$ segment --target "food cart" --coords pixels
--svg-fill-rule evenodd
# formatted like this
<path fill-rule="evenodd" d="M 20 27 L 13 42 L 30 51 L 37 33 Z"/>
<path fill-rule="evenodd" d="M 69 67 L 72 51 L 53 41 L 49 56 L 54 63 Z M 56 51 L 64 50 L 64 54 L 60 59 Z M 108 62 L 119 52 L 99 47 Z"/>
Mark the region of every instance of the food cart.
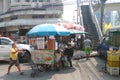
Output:
<path fill-rule="evenodd" d="M 27 34 L 27 37 L 28 35 L 30 41 L 29 41 L 31 45 L 35 46 L 34 47 L 34 51 L 33 49 L 31 55 L 31 60 L 30 62 L 32 69 L 31 77 L 34 77 L 38 71 L 43 71 L 47 69 L 51 69 L 49 68 L 53 69 L 54 67 L 55 56 L 54 54 L 56 47 L 57 47 L 55 37 L 53 36 L 69 36 L 70 34 L 70 32 L 65 28 L 61 26 L 58 26 L 54 24 L 40 24 L 42 25 L 38 25 L 32 28 Z"/>

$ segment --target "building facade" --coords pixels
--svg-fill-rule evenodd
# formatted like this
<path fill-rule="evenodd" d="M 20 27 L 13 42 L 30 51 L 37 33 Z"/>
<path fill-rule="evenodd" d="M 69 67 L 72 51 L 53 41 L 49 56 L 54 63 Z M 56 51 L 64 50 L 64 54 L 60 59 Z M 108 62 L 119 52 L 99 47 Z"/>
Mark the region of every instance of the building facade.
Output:
<path fill-rule="evenodd" d="M 63 5 L 62 0 L 0 0 L 0 33 L 5 34 L 3 35 L 7 35 L 11 33 L 15 33 L 17 32 L 21 36 L 25 35 L 26 31 L 27 31 L 34 26 L 39 24 L 50 23 L 54 23 L 58 22 L 61 17 L 63 13 Z"/>

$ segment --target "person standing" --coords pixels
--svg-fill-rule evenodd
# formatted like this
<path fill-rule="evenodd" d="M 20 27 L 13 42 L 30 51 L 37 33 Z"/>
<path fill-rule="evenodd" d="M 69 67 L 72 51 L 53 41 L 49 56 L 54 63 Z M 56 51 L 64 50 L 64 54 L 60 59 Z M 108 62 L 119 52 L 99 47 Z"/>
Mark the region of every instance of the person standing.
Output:
<path fill-rule="evenodd" d="M 65 47 L 64 53 L 63 51 L 65 57 L 67 57 L 67 59 L 70 65 L 70 67 L 73 67 L 72 63 L 71 59 L 72 60 L 73 55 L 74 51 L 71 46 L 71 44 L 68 44 L 66 49 Z"/>
<path fill-rule="evenodd" d="M 27 44 L 27 42 L 26 37 L 23 37 L 22 42 L 23 44 Z"/>
<path fill-rule="evenodd" d="M 10 50 L 10 63 L 8 69 L 7 75 L 11 74 L 10 73 L 11 68 L 14 64 L 16 66 L 18 70 L 20 75 L 23 75 L 23 71 L 22 73 L 21 68 L 19 64 L 18 57 L 18 52 L 21 51 L 17 49 L 19 48 L 17 48 L 15 42 L 14 44 L 13 42 L 12 47 Z"/>
<path fill-rule="evenodd" d="M 90 37 L 86 36 L 83 42 L 84 44 L 84 49 L 86 54 L 86 58 L 88 61 L 90 54 L 90 52 L 93 46 L 92 41 L 88 38 Z"/>

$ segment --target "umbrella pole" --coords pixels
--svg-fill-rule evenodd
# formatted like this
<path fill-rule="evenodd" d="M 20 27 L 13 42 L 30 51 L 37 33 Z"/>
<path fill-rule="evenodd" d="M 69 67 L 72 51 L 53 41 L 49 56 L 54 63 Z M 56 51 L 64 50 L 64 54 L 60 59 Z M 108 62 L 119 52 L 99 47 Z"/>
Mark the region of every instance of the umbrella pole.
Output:
<path fill-rule="evenodd" d="M 55 52 L 56 46 L 56 40 L 54 38 L 53 42 L 54 48 L 53 47 L 54 51 L 54 60 L 53 67 L 55 70 L 55 54 L 56 50 Z"/>

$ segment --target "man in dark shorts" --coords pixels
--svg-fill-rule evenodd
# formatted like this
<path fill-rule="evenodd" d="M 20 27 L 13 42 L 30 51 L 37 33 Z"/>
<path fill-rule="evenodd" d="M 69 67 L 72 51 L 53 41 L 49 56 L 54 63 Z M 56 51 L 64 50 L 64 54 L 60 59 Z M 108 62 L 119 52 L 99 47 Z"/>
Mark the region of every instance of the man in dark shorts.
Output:
<path fill-rule="evenodd" d="M 22 74 L 23 76 L 23 72 L 21 72 L 21 70 L 18 59 L 18 54 L 19 50 L 17 48 L 15 42 L 14 44 L 13 42 L 12 47 L 10 50 L 10 64 L 8 68 L 8 73 L 7 74 L 11 73 L 10 72 L 11 67 L 14 65 L 16 66 L 21 76 Z"/>

